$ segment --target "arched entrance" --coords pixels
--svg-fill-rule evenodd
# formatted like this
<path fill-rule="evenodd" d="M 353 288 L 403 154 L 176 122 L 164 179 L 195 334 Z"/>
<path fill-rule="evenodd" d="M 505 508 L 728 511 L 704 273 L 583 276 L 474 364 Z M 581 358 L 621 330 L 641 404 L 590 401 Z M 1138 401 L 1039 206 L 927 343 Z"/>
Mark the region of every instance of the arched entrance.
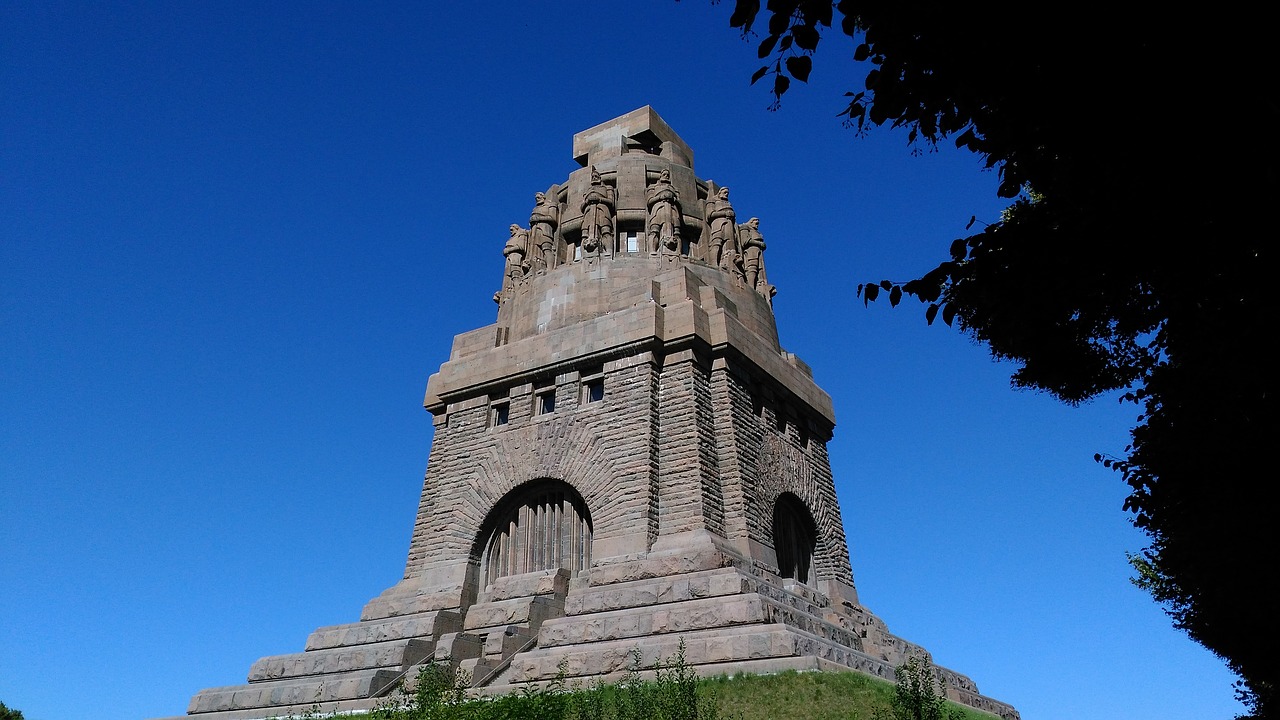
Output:
<path fill-rule="evenodd" d="M 481 566 L 482 587 L 487 586 L 500 577 L 556 568 L 565 568 L 575 573 L 589 568 L 591 557 L 592 527 L 588 510 L 581 496 L 568 484 L 557 480 L 544 479 L 525 484 L 511 491 L 498 502 L 486 523 L 484 551 Z"/>
<path fill-rule="evenodd" d="M 799 498 L 790 493 L 783 493 L 775 503 L 773 517 L 773 532 L 774 546 L 781 577 L 794 579 L 798 582 L 812 586 L 815 582 L 814 563 L 817 546 L 817 528 L 809 510 Z"/>

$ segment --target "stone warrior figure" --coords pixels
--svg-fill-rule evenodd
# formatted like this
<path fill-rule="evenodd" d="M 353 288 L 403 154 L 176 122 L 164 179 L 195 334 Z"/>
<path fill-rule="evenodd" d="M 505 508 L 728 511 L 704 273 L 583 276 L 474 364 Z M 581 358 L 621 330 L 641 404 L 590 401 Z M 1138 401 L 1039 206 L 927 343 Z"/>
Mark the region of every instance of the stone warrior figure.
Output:
<path fill-rule="evenodd" d="M 653 253 L 665 250 L 678 255 L 681 245 L 681 210 L 678 199 L 679 193 L 671 183 L 669 169 L 663 169 L 654 184 L 646 188 L 646 203 L 649 211 L 647 240 L 649 251 Z"/>
<path fill-rule="evenodd" d="M 733 267 L 738 261 L 738 244 L 736 218 L 734 210 L 728 199 L 729 191 L 728 187 L 720 187 L 715 195 L 707 200 L 705 216 L 709 231 L 708 262 L 723 269 L 732 271 Z"/>
<path fill-rule="evenodd" d="M 738 235 L 742 249 L 744 271 L 747 285 L 762 295 L 766 294 L 764 289 L 767 285 L 764 268 L 763 255 L 766 245 L 758 229 L 759 220 L 755 216 L 737 227 Z"/>
<path fill-rule="evenodd" d="M 614 215 L 616 192 L 612 187 L 605 185 L 598 171 L 592 165 L 591 170 L 591 183 L 584 195 L 581 207 L 583 213 L 581 237 L 583 256 L 611 251 L 614 234 Z"/>
<path fill-rule="evenodd" d="M 535 272 L 541 272 L 556 266 L 556 247 L 555 236 L 559 218 L 559 207 L 557 203 L 549 201 L 545 193 L 539 192 L 535 194 L 535 204 L 530 217 L 530 242 L 529 249 L 533 257 L 532 265 Z"/>
<path fill-rule="evenodd" d="M 503 254 L 506 258 L 506 278 L 504 284 L 504 290 L 514 287 L 516 283 L 524 277 L 530 267 L 527 259 L 529 232 L 515 223 L 509 226 L 510 236 L 503 250 Z"/>

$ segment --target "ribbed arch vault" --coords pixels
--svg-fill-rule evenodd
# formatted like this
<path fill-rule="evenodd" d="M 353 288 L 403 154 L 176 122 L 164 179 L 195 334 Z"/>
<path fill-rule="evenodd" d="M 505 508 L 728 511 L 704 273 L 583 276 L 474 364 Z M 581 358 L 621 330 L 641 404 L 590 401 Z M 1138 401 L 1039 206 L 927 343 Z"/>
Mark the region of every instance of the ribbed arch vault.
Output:
<path fill-rule="evenodd" d="M 493 508 L 486 519 L 477 543 L 482 587 L 487 586 L 500 577 L 563 567 L 575 573 L 589 568 L 591 559 L 592 525 L 586 504 L 574 488 L 562 481 L 544 478 L 523 484 L 508 492 Z"/>

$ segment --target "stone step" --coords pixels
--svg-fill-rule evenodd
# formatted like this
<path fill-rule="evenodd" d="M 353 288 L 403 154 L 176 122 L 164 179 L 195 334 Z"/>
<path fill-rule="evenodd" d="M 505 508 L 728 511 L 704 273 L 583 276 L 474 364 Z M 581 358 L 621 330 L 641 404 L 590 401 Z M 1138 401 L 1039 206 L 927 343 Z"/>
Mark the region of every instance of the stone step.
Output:
<path fill-rule="evenodd" d="M 542 595 L 533 597 L 526 597 L 475 604 L 468 609 L 463 625 L 465 631 L 474 632 L 490 628 L 504 628 L 509 625 L 520 624 L 526 625 L 536 630 L 546 619 L 564 616 L 564 599 L 554 596 Z"/>
<path fill-rule="evenodd" d="M 466 659 L 481 657 L 484 653 L 484 642 L 479 636 L 468 632 L 459 632 L 455 633 L 446 633 L 435 643 L 434 661 L 457 667 L 459 662 Z"/>
<path fill-rule="evenodd" d="M 719 568 L 682 575 L 640 579 L 584 588 L 565 599 L 565 614 L 569 616 L 689 600 L 694 598 L 733 595 L 747 591 L 745 576 L 734 568 Z"/>
<path fill-rule="evenodd" d="M 777 623 L 714 628 L 683 633 L 611 640 L 579 646 L 570 646 L 551 649 L 538 648 L 514 657 L 508 681 L 513 684 L 548 681 L 557 677 L 562 659 L 568 678 L 624 673 L 638 660 L 639 668 L 648 668 L 658 661 L 667 662 L 676 654 L 682 640 L 685 647 L 685 664 L 690 667 L 776 658 L 812 656 L 843 666 L 879 675 L 885 671 L 891 680 L 893 668 L 885 661 L 785 624 Z"/>
<path fill-rule="evenodd" d="M 616 610 L 549 620 L 541 627 L 539 638 L 539 647 L 554 647 L 627 638 L 633 638 L 743 625 L 781 622 L 834 642 L 861 650 L 861 638 L 847 629 L 831 624 L 821 617 L 808 614 L 758 593 L 702 598 L 683 602 Z"/>
<path fill-rule="evenodd" d="M 537 636 L 537 631 L 526 626 L 512 625 L 502 629 L 493 629 L 485 635 L 484 654 L 486 658 L 504 659 L 519 651 Z"/>
<path fill-rule="evenodd" d="M 680 576 L 648 578 L 586 588 L 571 595 L 565 602 L 565 616 L 583 615 L 622 609 L 647 607 L 708 597 L 720 597 L 757 592 L 801 612 L 820 617 L 833 611 L 826 597 L 805 586 L 797 585 L 790 590 L 775 586 L 760 578 L 731 567 L 701 571 Z"/>
<path fill-rule="evenodd" d="M 251 666 L 248 677 L 250 683 L 287 678 L 310 676 L 377 668 L 388 668 L 402 670 L 434 654 L 435 644 L 434 639 L 407 639 L 345 647 L 323 649 L 261 658 Z"/>
<path fill-rule="evenodd" d="M 346 700 L 369 698 L 383 689 L 400 675 L 399 671 L 392 669 L 368 669 L 307 678 L 261 682 L 245 685 L 211 688 L 199 691 L 192 699 L 188 708 L 188 714 L 232 711 L 295 705 L 304 706 Z"/>
<path fill-rule="evenodd" d="M 350 646 L 410 638 L 424 637 L 437 638 L 443 633 L 461 631 L 461 615 L 457 611 L 443 610 L 420 614 L 322 627 L 314 631 L 308 638 L 305 649 L 310 650 Z"/>

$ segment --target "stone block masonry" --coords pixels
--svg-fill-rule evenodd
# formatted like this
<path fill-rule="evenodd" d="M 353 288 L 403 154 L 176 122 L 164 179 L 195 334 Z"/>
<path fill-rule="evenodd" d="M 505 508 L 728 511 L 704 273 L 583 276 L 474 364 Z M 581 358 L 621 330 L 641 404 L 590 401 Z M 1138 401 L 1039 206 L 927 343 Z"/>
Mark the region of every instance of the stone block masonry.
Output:
<path fill-rule="evenodd" d="M 366 604 L 357 622 L 316 629 L 301 652 L 254 661 L 244 685 L 202 690 L 187 711 L 201 720 L 246 720 L 306 712 L 354 712 L 371 709 L 422 663 L 445 663 L 468 672 L 478 693 L 498 693 L 550 682 L 562 669 L 571 679 L 620 679 L 638 654 L 642 666 L 671 657 L 683 642 L 686 662 L 701 674 L 843 668 L 893 681 L 894 669 L 912 656 L 932 661 L 926 649 L 896 636 L 858 599 L 827 450 L 836 423 L 830 397 L 814 382 L 809 366 L 779 345 L 759 219 L 738 215 L 726 186 L 696 177 L 692 151 L 648 106 L 574 136 L 573 154 L 580 167 L 536 197 L 527 228 L 513 222 L 509 238 L 495 238 L 493 262 L 502 266 L 496 323 L 456 336 L 447 361 L 429 378 L 423 404 L 433 417 L 434 436 L 403 578 Z M 1019 718 L 1013 706 L 982 695 L 969 677 L 934 666 L 949 698 L 1011 720 Z"/>

